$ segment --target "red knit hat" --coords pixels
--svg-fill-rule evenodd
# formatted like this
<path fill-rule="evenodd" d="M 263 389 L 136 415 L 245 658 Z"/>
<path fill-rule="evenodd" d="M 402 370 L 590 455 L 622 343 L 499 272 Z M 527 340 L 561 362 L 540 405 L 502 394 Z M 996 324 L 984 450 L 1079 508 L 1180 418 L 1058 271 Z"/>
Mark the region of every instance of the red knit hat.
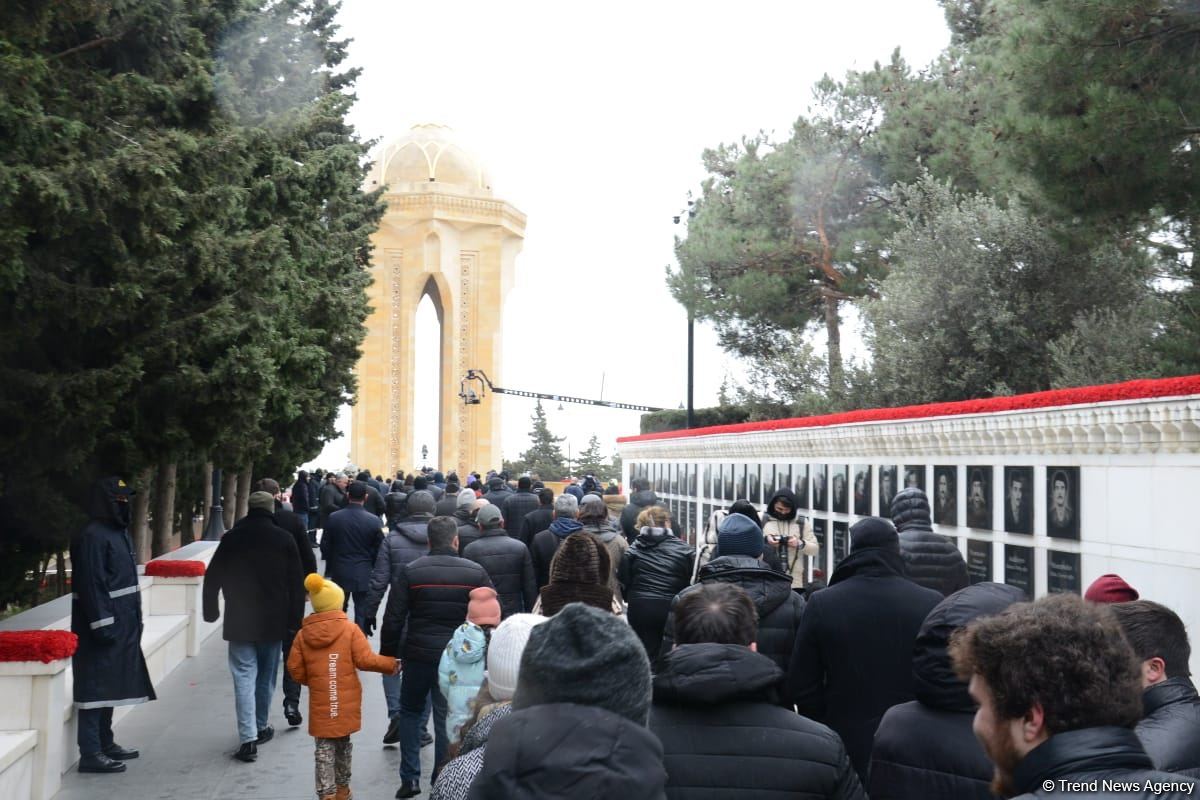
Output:
<path fill-rule="evenodd" d="M 498 626 L 501 621 L 501 609 L 495 590 L 489 587 L 479 587 L 470 591 L 470 596 L 466 620 L 480 626 Z"/>
<path fill-rule="evenodd" d="M 1084 595 L 1085 600 L 1096 603 L 1118 603 L 1135 601 L 1139 599 L 1139 593 L 1117 574 L 1105 574 L 1096 579 L 1088 588 Z"/>

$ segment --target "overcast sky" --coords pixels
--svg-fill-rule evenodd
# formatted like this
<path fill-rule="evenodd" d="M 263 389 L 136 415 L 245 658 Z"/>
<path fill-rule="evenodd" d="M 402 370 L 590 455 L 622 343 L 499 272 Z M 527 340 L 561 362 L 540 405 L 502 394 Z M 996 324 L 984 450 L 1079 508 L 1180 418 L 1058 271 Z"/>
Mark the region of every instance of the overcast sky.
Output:
<path fill-rule="evenodd" d="M 763 129 L 784 136 L 810 102 L 810 86 L 825 73 L 836 76 L 886 58 L 898 45 L 911 64 L 924 65 L 944 47 L 950 38 L 936 0 L 842 0 L 838 2 L 609 2 L 599 5 L 539 2 L 402 2 L 395 0 L 345 0 L 338 20 L 351 44 L 350 63 L 363 69 L 351 120 L 365 138 L 386 141 L 425 121 L 446 124 L 486 162 L 495 193 L 529 216 L 524 248 L 517 260 L 517 281 L 504 307 L 504 360 L 500 386 L 597 398 L 620 401 L 676 408 L 686 397 L 686 316 L 665 289 L 665 268 L 673 259 L 673 236 L 683 230 L 671 221 L 703 178 L 701 150 Z M 594 432 L 610 454 L 618 436 L 638 433 L 638 413 L 548 403 L 551 430 L 567 437 L 576 454 Z M 736 376 L 754 368 L 722 355 L 710 330 L 697 327 L 695 405 L 712 405 L 726 371 Z M 503 453 L 509 459 L 527 448 L 533 400 L 489 397 L 503 404 Z M 341 467 L 349 454 L 347 440 L 332 442 L 314 465 Z M 419 419 L 417 439 L 435 445 L 437 436 Z"/>

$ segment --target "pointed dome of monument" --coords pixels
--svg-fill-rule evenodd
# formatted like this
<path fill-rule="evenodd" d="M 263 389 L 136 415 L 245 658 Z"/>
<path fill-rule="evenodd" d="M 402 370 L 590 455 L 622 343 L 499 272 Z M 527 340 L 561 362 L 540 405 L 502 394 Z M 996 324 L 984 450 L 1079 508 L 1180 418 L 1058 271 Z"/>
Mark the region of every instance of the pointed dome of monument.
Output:
<path fill-rule="evenodd" d="M 408 133 L 386 144 L 379 152 L 369 178 L 372 185 L 387 185 L 390 192 L 436 191 L 444 189 L 457 193 L 492 196 L 490 177 L 479 159 L 457 141 L 451 128 L 441 124 L 424 123 L 413 126 Z"/>

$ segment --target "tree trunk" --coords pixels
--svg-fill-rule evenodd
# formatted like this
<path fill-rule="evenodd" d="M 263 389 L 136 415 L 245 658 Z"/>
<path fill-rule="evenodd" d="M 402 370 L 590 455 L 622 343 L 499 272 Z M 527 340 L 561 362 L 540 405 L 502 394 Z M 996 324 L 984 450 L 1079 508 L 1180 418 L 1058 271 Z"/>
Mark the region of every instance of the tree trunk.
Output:
<path fill-rule="evenodd" d="M 240 519 L 246 516 L 248 512 L 248 504 L 251 487 L 252 471 L 252 464 L 246 464 L 238 476 L 237 497 L 237 518 Z"/>
<path fill-rule="evenodd" d="M 840 334 L 839 299 L 827 296 L 824 300 L 825 306 L 825 323 L 828 337 L 827 350 L 830 394 L 834 397 L 844 396 L 845 384 L 841 348 Z"/>
<path fill-rule="evenodd" d="M 172 533 L 173 539 L 178 534 L 179 547 L 192 543 L 196 538 L 194 521 L 196 516 L 196 502 L 193 490 L 184 485 L 188 482 L 184 481 L 177 485 L 177 489 L 173 519 L 174 528 Z M 190 498 L 184 493 L 193 493 Z"/>
<path fill-rule="evenodd" d="M 203 519 L 201 531 L 207 530 L 209 520 L 210 510 L 213 504 L 212 478 L 213 476 L 214 465 L 212 461 L 207 461 L 203 466 L 202 480 L 203 492 L 203 507 L 201 512 Z"/>
<path fill-rule="evenodd" d="M 136 487 L 137 493 L 133 498 L 133 506 L 131 512 L 131 534 L 136 562 L 142 564 L 151 559 L 151 546 L 148 514 L 150 506 L 150 495 L 154 472 L 153 468 L 146 468 L 139 473 L 136 478 Z"/>
<path fill-rule="evenodd" d="M 66 578 L 65 572 L 66 568 L 65 563 L 64 553 L 60 551 L 55 554 L 56 566 L 56 597 L 61 597 L 67 593 Z"/>
<path fill-rule="evenodd" d="M 158 465 L 154 491 L 153 534 L 152 541 L 152 556 L 157 557 L 172 550 L 172 537 L 175 521 L 174 509 L 177 486 L 176 479 L 177 465 L 174 461 L 163 458 Z"/>
<path fill-rule="evenodd" d="M 223 472 L 222 503 L 224 527 L 227 531 L 233 526 L 236 512 L 237 498 L 238 474 L 230 469 Z"/>

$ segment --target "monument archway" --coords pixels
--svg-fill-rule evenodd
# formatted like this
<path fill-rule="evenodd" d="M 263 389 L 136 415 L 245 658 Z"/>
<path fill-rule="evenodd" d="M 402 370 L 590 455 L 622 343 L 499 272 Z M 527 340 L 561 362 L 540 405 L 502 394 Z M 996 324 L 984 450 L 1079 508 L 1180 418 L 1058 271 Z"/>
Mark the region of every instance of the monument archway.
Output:
<path fill-rule="evenodd" d="M 367 334 L 357 369 L 358 395 L 352 411 L 351 458 L 356 465 L 378 472 L 413 469 L 412 455 L 415 442 L 436 437 L 442 468 L 460 471 L 500 467 L 500 406 L 494 397 L 482 405 L 464 405 L 458 396 L 459 381 L 468 369 L 482 369 L 499 382 L 502 371 L 502 308 L 515 279 L 515 260 L 523 243 L 526 217 L 512 205 L 495 197 L 482 163 L 455 142 L 449 127 L 424 123 L 413 127 L 408 134 L 384 146 L 366 179 L 367 190 L 385 186 L 386 213 L 373 239 Z M 428 346 L 439 348 L 438 431 L 414 430 L 415 352 Z M 426 294 L 431 298 L 441 324 L 439 341 L 417 341 L 416 309 Z"/>

